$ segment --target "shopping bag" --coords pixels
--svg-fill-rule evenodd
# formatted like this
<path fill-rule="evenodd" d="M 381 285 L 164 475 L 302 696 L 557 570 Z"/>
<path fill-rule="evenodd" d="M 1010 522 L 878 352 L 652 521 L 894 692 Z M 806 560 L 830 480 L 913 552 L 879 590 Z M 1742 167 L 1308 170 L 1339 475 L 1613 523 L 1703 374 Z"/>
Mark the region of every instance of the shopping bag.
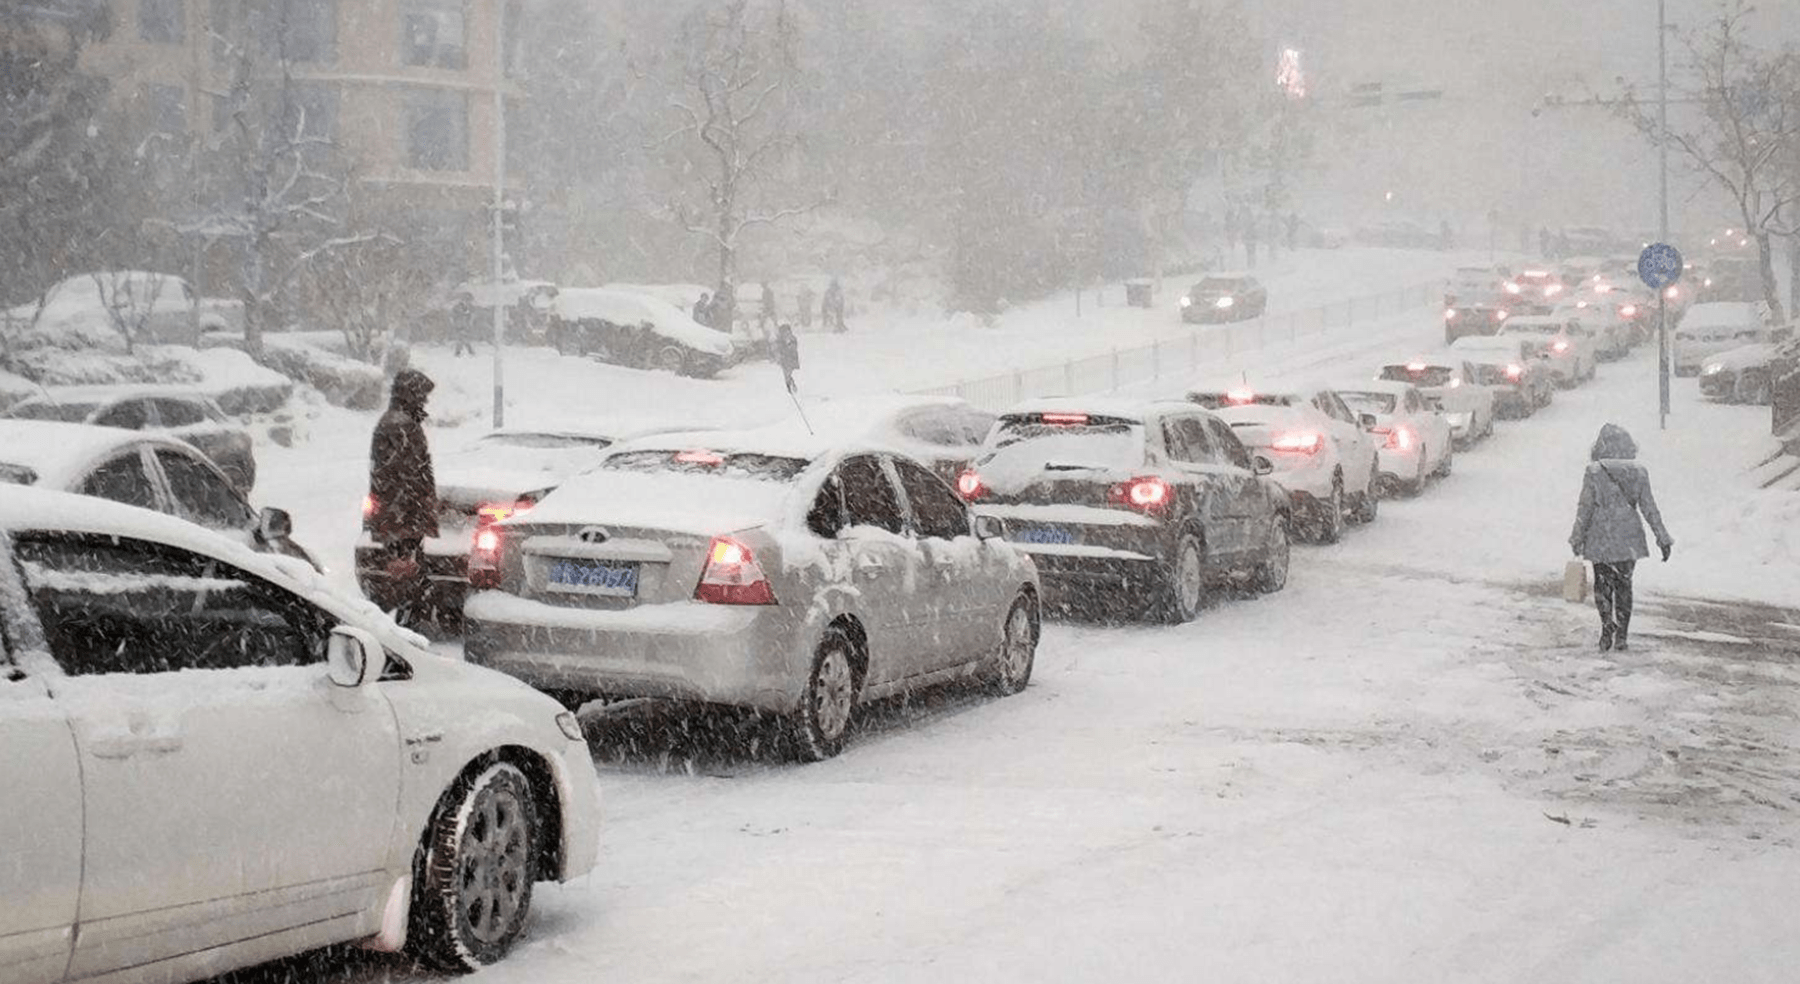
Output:
<path fill-rule="evenodd" d="M 1563 596 L 1566 601 L 1573 603 L 1582 603 L 1589 600 L 1591 587 L 1587 563 L 1580 560 L 1571 560 L 1566 563 L 1563 579 Z"/>

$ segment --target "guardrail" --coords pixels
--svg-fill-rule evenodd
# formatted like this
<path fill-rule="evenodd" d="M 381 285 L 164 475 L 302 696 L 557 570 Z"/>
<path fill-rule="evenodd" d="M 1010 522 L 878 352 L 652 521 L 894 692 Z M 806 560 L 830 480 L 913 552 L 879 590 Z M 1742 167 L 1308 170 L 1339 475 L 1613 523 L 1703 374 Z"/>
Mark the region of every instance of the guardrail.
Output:
<path fill-rule="evenodd" d="M 1444 282 L 1436 280 L 1393 291 L 1356 297 L 1333 304 L 1260 316 L 1243 322 L 1190 326 L 1186 331 L 1131 348 L 1116 348 L 1103 353 L 915 391 L 919 395 L 956 396 L 986 410 L 997 411 L 1022 400 L 1042 397 L 1082 395 L 1118 391 L 1121 387 L 1194 375 L 1211 362 L 1228 359 L 1269 346 L 1342 332 L 1364 323 L 1440 304 Z"/>

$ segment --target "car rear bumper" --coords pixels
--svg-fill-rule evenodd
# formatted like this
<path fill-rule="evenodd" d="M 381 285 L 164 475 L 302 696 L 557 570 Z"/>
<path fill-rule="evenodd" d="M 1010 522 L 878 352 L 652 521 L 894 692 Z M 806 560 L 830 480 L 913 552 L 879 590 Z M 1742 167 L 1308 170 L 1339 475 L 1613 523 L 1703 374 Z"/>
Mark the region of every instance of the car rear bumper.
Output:
<path fill-rule="evenodd" d="M 465 656 L 469 662 L 502 671 L 542 690 L 569 690 L 612 697 L 666 698 L 741 706 L 785 714 L 795 707 L 804 688 L 811 650 L 799 637 L 799 626 L 777 606 L 717 606 L 689 601 L 614 610 L 558 606 L 499 592 L 471 593 L 464 605 Z"/>
<path fill-rule="evenodd" d="M 1384 447 L 1378 451 L 1378 478 L 1391 482 L 1412 482 L 1420 476 L 1422 470 L 1421 461 L 1422 449 L 1418 447 L 1408 450 L 1389 449 Z"/>

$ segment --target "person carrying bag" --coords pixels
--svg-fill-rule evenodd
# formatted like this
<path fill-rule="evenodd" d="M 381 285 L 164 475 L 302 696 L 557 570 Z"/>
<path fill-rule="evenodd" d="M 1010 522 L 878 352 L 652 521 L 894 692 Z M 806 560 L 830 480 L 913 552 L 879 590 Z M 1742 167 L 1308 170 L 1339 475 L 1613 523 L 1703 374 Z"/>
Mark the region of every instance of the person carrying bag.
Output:
<path fill-rule="evenodd" d="M 1626 650 L 1633 605 L 1633 579 L 1636 562 L 1649 556 L 1643 525 L 1648 522 L 1665 563 L 1671 557 L 1673 541 L 1665 527 L 1651 489 L 1647 469 L 1635 460 L 1638 448 L 1628 432 L 1612 423 L 1603 426 L 1590 454 L 1591 461 L 1586 470 L 1570 544 L 1575 555 L 1594 564 L 1593 598 L 1602 623 L 1600 651 Z"/>

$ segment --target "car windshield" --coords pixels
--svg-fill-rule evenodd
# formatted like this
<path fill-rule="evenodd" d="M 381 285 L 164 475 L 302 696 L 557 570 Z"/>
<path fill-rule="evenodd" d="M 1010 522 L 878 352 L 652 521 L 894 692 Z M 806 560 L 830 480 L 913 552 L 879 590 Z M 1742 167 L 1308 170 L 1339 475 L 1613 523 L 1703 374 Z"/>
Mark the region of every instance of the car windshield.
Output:
<path fill-rule="evenodd" d="M 1409 366 L 1385 366 L 1380 373 L 1383 380 L 1410 382 L 1417 386 L 1432 387 L 1446 385 L 1456 374 L 1452 368 L 1444 366 L 1427 366 L 1416 368 Z"/>
<path fill-rule="evenodd" d="M 1394 412 L 1398 403 L 1398 396 L 1389 392 L 1339 390 L 1338 395 L 1355 411 L 1382 414 L 1390 414 Z"/>
<path fill-rule="evenodd" d="M 611 456 L 600 466 L 601 470 L 646 473 L 662 473 L 709 476 L 721 478 L 775 482 L 790 482 L 810 464 L 806 459 L 751 452 L 716 452 L 705 450 L 642 450 L 624 452 Z"/>
<path fill-rule="evenodd" d="M 1204 278 L 1195 289 L 1202 292 L 1221 292 L 1228 293 L 1243 289 L 1246 285 L 1243 281 L 1231 278 Z"/>
<path fill-rule="evenodd" d="M 85 420 L 96 408 L 96 404 L 40 401 L 35 401 L 12 406 L 4 415 L 14 419 L 80 423 Z"/>

